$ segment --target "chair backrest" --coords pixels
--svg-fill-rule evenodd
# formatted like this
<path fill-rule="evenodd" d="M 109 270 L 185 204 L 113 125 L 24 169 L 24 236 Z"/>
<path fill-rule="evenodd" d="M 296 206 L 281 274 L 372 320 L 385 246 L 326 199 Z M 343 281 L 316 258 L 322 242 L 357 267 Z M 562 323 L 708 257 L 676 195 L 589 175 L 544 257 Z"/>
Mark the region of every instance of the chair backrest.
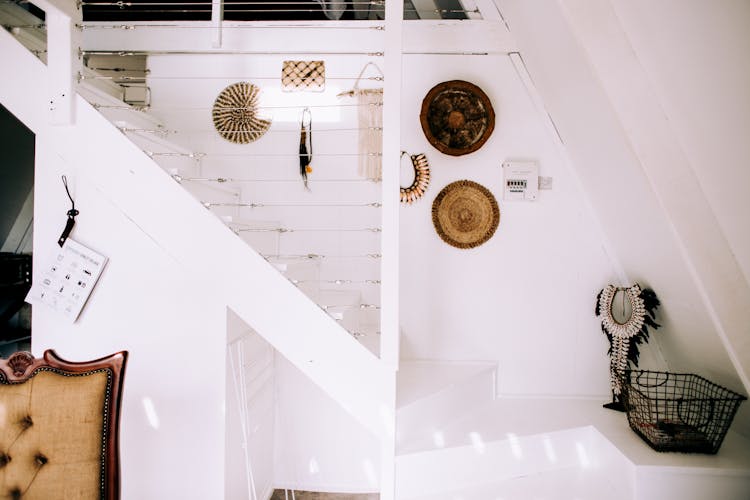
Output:
<path fill-rule="evenodd" d="M 70 362 L 62 359 L 52 350 L 47 350 L 41 358 L 34 358 L 29 352 L 18 352 L 5 359 L 0 359 L 0 498 L 60 500 L 83 500 L 94 499 L 115 500 L 120 498 L 119 451 L 119 420 L 123 380 L 128 352 L 120 352 L 94 361 Z"/>

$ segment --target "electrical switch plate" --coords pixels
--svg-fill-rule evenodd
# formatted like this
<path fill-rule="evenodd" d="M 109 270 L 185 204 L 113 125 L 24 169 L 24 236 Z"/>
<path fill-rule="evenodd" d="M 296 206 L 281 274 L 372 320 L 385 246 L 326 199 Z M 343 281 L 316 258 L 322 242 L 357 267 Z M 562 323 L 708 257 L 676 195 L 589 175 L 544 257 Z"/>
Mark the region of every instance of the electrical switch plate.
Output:
<path fill-rule="evenodd" d="M 540 190 L 551 190 L 553 186 L 553 178 L 551 177 L 540 176 L 539 178 L 539 182 L 538 186 Z"/>
<path fill-rule="evenodd" d="M 536 162 L 530 161 L 507 161 L 502 164 L 503 170 L 503 199 L 507 201 L 532 201 L 537 199 L 539 186 L 538 166 Z"/>

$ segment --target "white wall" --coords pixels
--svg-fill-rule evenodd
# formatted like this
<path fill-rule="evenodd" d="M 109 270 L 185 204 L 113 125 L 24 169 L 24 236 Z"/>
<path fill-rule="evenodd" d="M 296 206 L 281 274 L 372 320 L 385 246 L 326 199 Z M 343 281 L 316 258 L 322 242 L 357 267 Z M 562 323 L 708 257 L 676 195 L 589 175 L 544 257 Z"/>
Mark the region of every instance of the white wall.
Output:
<path fill-rule="evenodd" d="M 39 279 L 62 229 L 69 204 L 60 180 L 62 174 L 67 175 L 79 214 L 72 238 L 109 257 L 109 262 L 78 321 L 71 325 L 63 318 L 41 306 L 34 306 L 32 347 L 36 356 L 53 347 L 62 357 L 73 360 L 93 359 L 119 350 L 130 352 L 125 378 L 121 434 L 122 494 L 124 499 L 183 498 L 187 499 L 220 498 L 223 494 L 224 389 L 223 384 L 225 307 L 201 293 L 201 284 L 123 214 L 73 166 L 61 160 L 45 140 L 46 131 L 37 135 L 37 163 L 35 181 L 35 282 Z"/>
<path fill-rule="evenodd" d="M 596 292 L 617 275 L 602 246 L 601 238 L 575 181 L 506 56 L 404 56 L 403 147 L 412 153 L 425 152 L 431 161 L 433 181 L 426 197 L 414 206 L 402 208 L 402 271 L 404 358 L 488 359 L 500 362 L 500 392 L 518 394 L 602 394 L 607 392 L 607 344 L 592 313 Z M 219 91 L 234 81 L 247 80 L 275 90 L 283 55 L 173 56 L 150 57 L 149 63 L 154 114 L 160 117 L 168 128 L 186 131 L 171 137 L 188 149 L 209 154 L 201 161 L 202 176 L 297 180 L 298 122 L 275 121 L 270 132 L 256 142 L 243 146 L 230 145 L 214 133 L 209 109 Z M 430 147 L 418 124 L 419 107 L 426 92 L 437 82 L 460 77 L 476 83 L 486 90 L 497 108 L 497 127 L 490 141 L 478 152 L 462 158 L 449 158 Z M 432 227 L 429 204 L 445 184 L 463 177 L 479 181 L 491 189 L 501 202 L 501 225 L 494 239 L 476 250 L 459 251 L 442 244 Z M 337 122 L 325 123 L 322 109 L 312 108 L 316 156 L 310 178 L 356 178 L 354 158 L 331 158 L 326 154 L 355 152 L 356 135 L 350 132 L 326 133 L 324 129 L 357 125 L 351 109 L 343 108 Z M 307 194 L 299 183 L 281 186 L 267 183 L 241 185 L 244 202 L 354 203 L 378 201 L 376 185 L 315 186 Z M 337 209 L 315 208 L 307 209 L 241 209 L 237 215 L 245 221 L 278 221 L 289 227 L 331 227 L 350 228 L 377 226 L 377 212 L 370 209 Z M 542 192 L 538 203 L 506 203 L 501 200 L 501 162 L 507 158 L 540 160 L 541 174 L 554 177 L 554 190 Z M 377 235 L 308 234 L 280 236 L 279 253 L 358 254 L 378 251 Z M 367 58 L 356 56 L 325 56 L 329 85 L 347 89 Z M 320 278 L 378 279 L 378 267 L 333 267 L 327 261 Z M 363 303 L 377 303 L 377 294 L 366 289 Z M 190 112 L 178 108 L 201 108 Z"/>
<path fill-rule="evenodd" d="M 498 2 L 548 110 L 554 120 L 609 240 L 629 279 L 652 285 L 662 302 L 660 318 L 664 327 L 655 334 L 671 370 L 697 372 L 719 383 L 738 389 L 743 385 L 716 325 L 728 319 L 738 326 L 737 318 L 716 318 L 708 308 L 712 298 L 704 296 L 706 290 L 695 277 L 695 263 L 685 257 L 697 251 L 700 259 L 699 278 L 710 277 L 712 286 L 723 280 L 706 272 L 717 254 L 723 258 L 714 264 L 717 269 L 726 269 L 725 254 L 686 247 L 701 241 L 700 226 L 680 215 L 680 206 L 706 200 L 678 198 L 685 166 L 656 162 L 661 171 L 655 181 L 653 175 L 654 159 L 638 147 L 652 139 L 647 132 L 660 130 L 648 121 L 631 123 L 625 119 L 630 111 L 608 93 L 618 81 L 616 54 L 606 56 L 599 45 L 586 46 L 571 28 L 570 16 L 574 15 L 559 4 L 508 0 Z M 724 286 L 716 296 L 720 300 L 719 316 L 736 303 L 731 297 L 733 288 L 727 284 L 737 281 L 738 276 L 723 276 Z M 604 30 L 595 21 L 587 20 L 584 28 L 601 35 Z M 648 82 L 634 78 L 633 91 L 639 92 L 648 87 Z M 624 72 L 618 80 L 622 92 L 628 91 L 623 83 L 633 76 Z M 715 251 L 720 244 L 712 240 L 704 245 Z M 603 67 L 609 67 L 612 72 L 596 74 Z M 671 171 L 674 181 L 670 186 L 668 181 Z M 741 338 L 741 327 L 733 333 Z M 671 199 L 661 197 L 667 191 Z M 580 5 L 581 12 L 586 12 L 585 5 Z"/>
<path fill-rule="evenodd" d="M 276 406 L 274 475 L 276 488 L 287 489 L 352 493 L 370 493 L 379 491 L 380 477 L 380 444 L 376 437 L 367 431 L 339 407 L 337 403 L 325 394 L 297 369 L 278 354 L 275 361 L 276 387 Z M 367 392 L 368 387 L 361 387 L 362 392 Z"/>
<path fill-rule="evenodd" d="M 750 226 L 746 218 L 750 210 L 750 171 L 744 167 L 750 159 L 750 141 L 746 141 L 750 125 L 750 63 L 746 55 L 750 47 L 750 32 L 746 29 L 750 19 L 750 3 L 740 0 L 723 0 L 711 3 L 694 0 L 671 0 L 658 2 L 617 0 L 613 3 L 634 50 L 648 75 L 672 127 L 686 153 L 725 236 L 745 275 L 745 280 L 750 280 Z"/>
<path fill-rule="evenodd" d="M 225 307 L 200 293 L 202 284 L 95 186 L 85 172 L 108 167 L 95 156 L 82 156 L 72 165 L 55 152 L 60 146 L 57 137 L 68 129 L 49 127 L 46 109 L 47 82 L 44 65 L 28 53 L 3 31 L 0 35 L 4 63 L 15 69 L 17 78 L 0 80 L 0 101 L 36 133 L 34 223 L 35 281 L 39 277 L 47 258 L 52 257 L 70 205 L 59 177 L 66 174 L 80 213 L 72 237 L 111 259 L 79 320 L 72 325 L 44 307 L 33 308 L 33 351 L 38 356 L 47 348 L 55 348 L 62 357 L 74 360 L 93 359 L 122 349 L 131 352 L 125 376 L 121 429 L 122 496 L 126 499 L 187 498 L 210 498 L 223 496 L 223 396 Z M 91 138 L 100 130 L 88 130 Z M 220 374 L 219 384 L 211 374 Z"/>
<path fill-rule="evenodd" d="M 602 395 L 608 393 L 607 342 L 594 315 L 595 298 L 600 288 L 616 280 L 616 270 L 603 248 L 602 238 L 573 173 L 566 165 L 506 55 L 481 56 L 404 56 L 403 148 L 413 154 L 424 152 L 430 160 L 432 180 L 424 199 L 401 209 L 401 245 L 402 351 L 405 358 L 469 360 L 495 360 L 499 362 L 499 393 L 537 395 Z M 428 143 L 418 122 L 422 100 L 432 86 L 450 79 L 464 79 L 481 87 L 491 100 L 496 113 L 496 128 L 488 142 L 477 152 L 457 158 L 441 154 Z M 431 203 L 443 187 L 458 179 L 471 179 L 484 185 L 495 195 L 501 210 L 500 224 L 493 238 L 476 249 L 462 250 L 448 246 L 438 237 L 431 220 Z M 537 160 L 541 175 L 553 177 L 553 190 L 541 191 L 537 202 L 503 202 L 501 163 L 507 159 Z"/>

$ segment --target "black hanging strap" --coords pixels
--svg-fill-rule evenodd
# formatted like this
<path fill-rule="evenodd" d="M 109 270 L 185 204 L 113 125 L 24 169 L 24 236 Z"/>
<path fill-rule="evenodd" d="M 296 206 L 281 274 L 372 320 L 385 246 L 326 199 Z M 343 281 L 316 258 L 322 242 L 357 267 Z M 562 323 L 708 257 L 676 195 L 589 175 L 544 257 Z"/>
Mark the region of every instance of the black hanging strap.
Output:
<path fill-rule="evenodd" d="M 66 191 L 67 195 L 71 202 L 71 209 L 67 211 L 67 219 L 65 227 L 58 241 L 58 244 L 61 248 L 70 234 L 75 224 L 75 218 L 80 212 L 75 208 L 75 203 L 69 191 L 66 175 L 62 175 L 62 181 Z"/>
<path fill-rule="evenodd" d="M 302 113 L 299 150 L 300 174 L 303 180 L 305 188 L 309 189 L 308 186 L 308 172 L 311 171 L 312 155 L 312 136 L 311 113 L 309 108 L 305 108 Z"/>

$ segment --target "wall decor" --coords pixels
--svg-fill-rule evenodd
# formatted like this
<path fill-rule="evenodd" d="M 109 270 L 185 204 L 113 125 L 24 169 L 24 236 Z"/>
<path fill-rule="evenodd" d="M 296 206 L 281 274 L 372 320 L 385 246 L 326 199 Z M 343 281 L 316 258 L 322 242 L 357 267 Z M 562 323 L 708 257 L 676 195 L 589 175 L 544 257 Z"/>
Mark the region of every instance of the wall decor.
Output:
<path fill-rule="evenodd" d="M 214 103 L 212 110 L 213 123 L 217 131 L 224 139 L 237 144 L 246 144 L 257 140 L 267 132 L 271 125 L 271 121 L 258 117 L 258 105 L 260 88 L 253 84 L 246 82 L 238 82 L 227 87 L 219 94 Z"/>
<path fill-rule="evenodd" d="M 409 156 L 414 172 L 414 179 L 410 186 L 406 187 L 400 187 L 400 202 L 410 204 L 419 199 L 423 196 L 430 182 L 430 171 L 428 161 L 425 154 L 421 153 L 416 155 L 410 155 L 405 151 L 401 151 L 401 159 L 405 156 Z"/>
<path fill-rule="evenodd" d="M 423 131 L 430 144 L 443 153 L 454 156 L 464 155 L 478 150 L 487 140 L 494 130 L 495 118 L 494 110 L 488 97 L 477 85 L 461 80 L 453 80 L 440 83 L 431 89 L 422 101 L 420 120 Z"/>
<path fill-rule="evenodd" d="M 639 345 L 648 341 L 649 336 L 648 327 L 656 329 L 661 326 L 655 322 L 655 311 L 661 303 L 652 289 L 642 289 L 637 283 L 629 287 L 616 287 L 610 284 L 598 293 L 595 310 L 596 316 L 602 318 L 601 327 L 602 331 L 607 337 L 610 343 L 610 384 L 614 400 L 603 407 L 619 411 L 625 411 L 622 399 L 622 381 L 629 363 L 638 366 L 639 350 Z M 623 316 L 621 322 L 615 317 L 614 310 L 616 298 L 618 294 L 622 301 Z M 627 300 L 627 305 L 623 302 Z"/>
<path fill-rule="evenodd" d="M 33 282 L 25 300 L 32 305 L 44 305 L 61 314 L 71 323 L 75 322 L 88 300 L 108 261 L 107 257 L 67 237 L 62 247 L 46 262 L 41 273 L 41 280 Z"/>
<path fill-rule="evenodd" d="M 496 199 L 488 189 L 478 183 L 468 180 L 459 180 L 448 185 L 437 195 L 432 206 L 432 217 L 434 226 L 439 236 L 447 243 L 455 247 L 465 249 L 477 247 L 491 238 L 499 225 L 500 212 Z"/>
<path fill-rule="evenodd" d="M 360 88 L 360 82 L 368 67 L 372 67 L 378 72 L 379 76 L 369 78 L 380 81 L 384 78 L 383 73 L 375 62 L 368 62 L 363 67 L 355 81 L 352 89 L 338 94 L 338 97 L 353 97 L 357 100 L 358 114 L 358 175 L 374 181 L 380 181 L 382 177 L 382 132 L 383 122 L 382 118 L 383 88 Z"/>
<path fill-rule="evenodd" d="M 81 213 L 75 207 L 75 202 L 70 193 L 70 192 L 66 175 L 62 175 L 62 181 L 67 195 L 71 202 L 71 209 L 66 212 L 67 218 L 66 224 L 58 240 L 58 245 L 62 247 L 75 225 L 75 217 Z"/>
<path fill-rule="evenodd" d="M 281 82 L 282 91 L 287 92 L 309 91 L 316 92 L 321 92 L 325 90 L 325 62 L 320 61 L 283 61 L 282 65 Z"/>
<path fill-rule="evenodd" d="M 310 108 L 304 108 L 300 124 L 299 160 L 300 167 L 299 172 L 305 188 L 309 190 L 308 183 L 308 174 L 313 172 L 311 164 L 313 155 L 312 150 L 312 120 Z"/>

